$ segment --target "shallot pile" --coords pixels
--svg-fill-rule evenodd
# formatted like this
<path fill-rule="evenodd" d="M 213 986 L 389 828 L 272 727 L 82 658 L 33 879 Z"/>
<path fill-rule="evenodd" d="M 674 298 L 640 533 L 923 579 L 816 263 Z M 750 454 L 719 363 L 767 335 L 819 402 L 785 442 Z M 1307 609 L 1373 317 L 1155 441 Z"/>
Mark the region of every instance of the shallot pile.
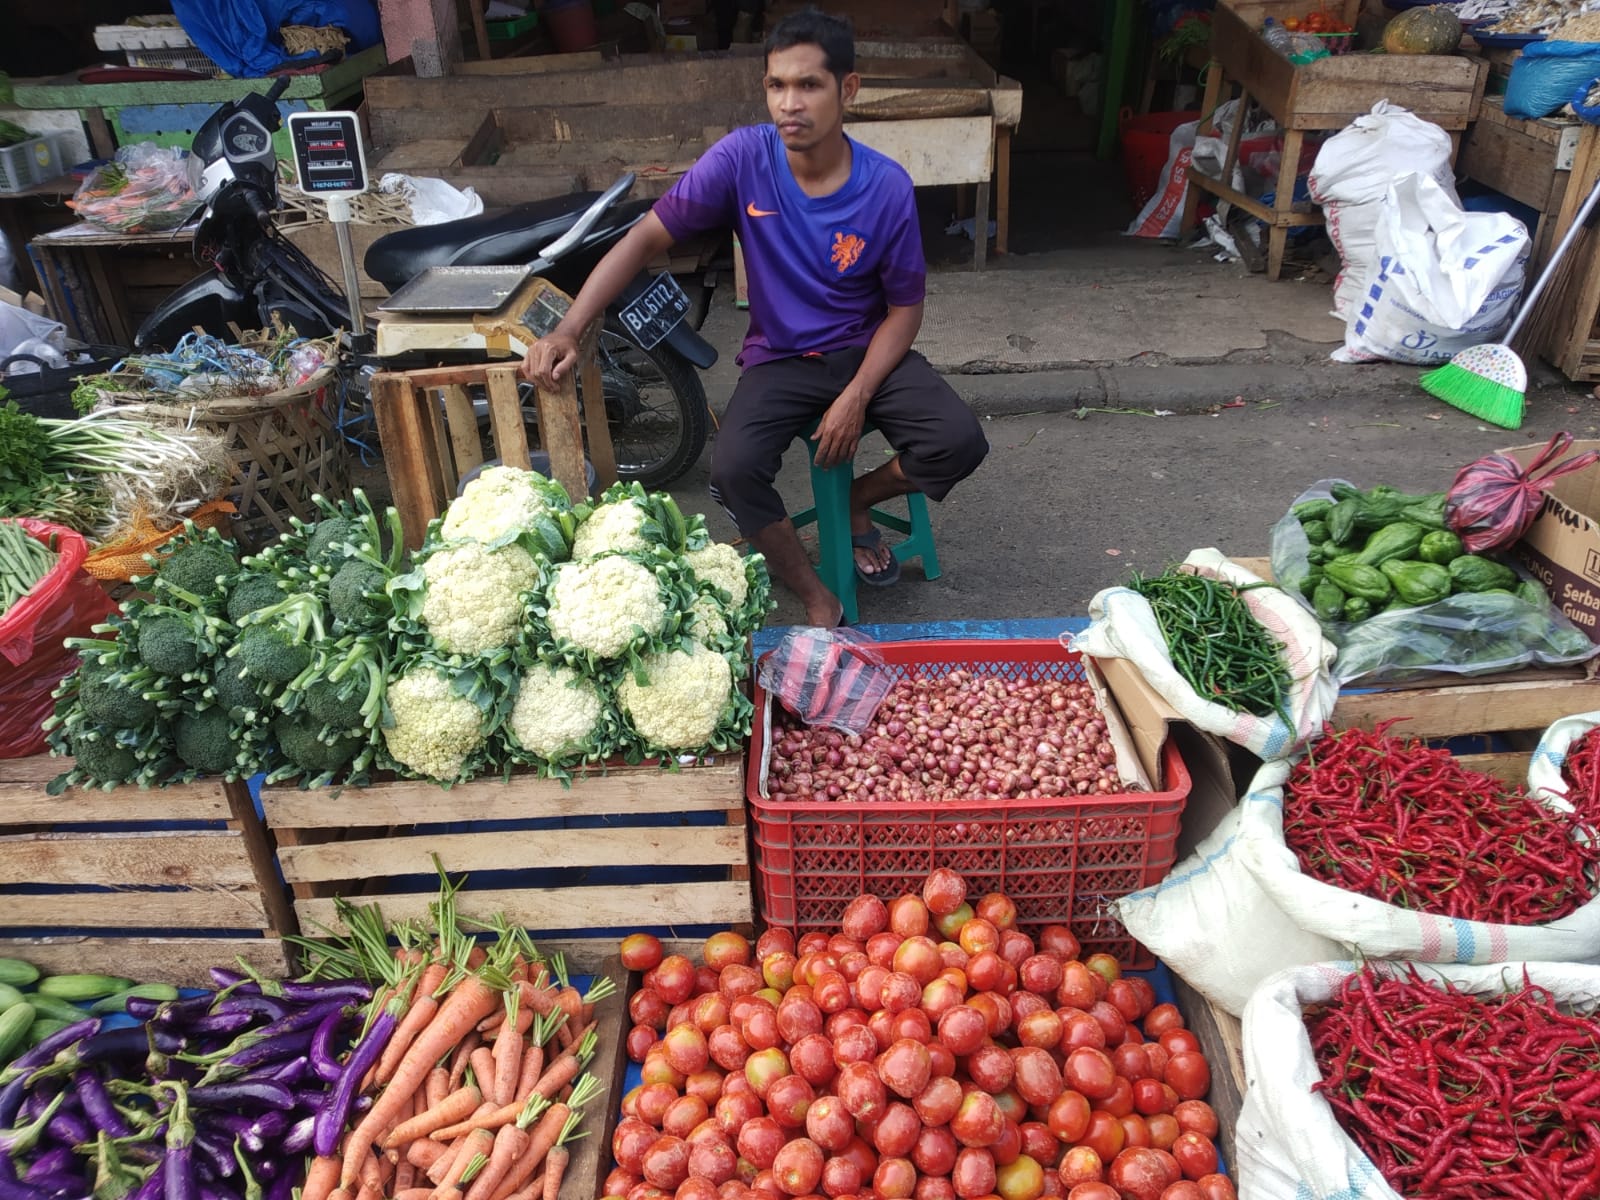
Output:
<path fill-rule="evenodd" d="M 1118 776 L 1115 751 L 1091 688 L 1085 682 L 1008 680 L 955 670 L 942 676 L 900 680 L 889 692 L 870 727 L 860 736 L 798 725 L 786 718 L 775 724 L 769 788 L 774 798 L 841 801 L 920 801 L 976 799 L 1027 799 L 1117 793 L 1129 790 Z"/>

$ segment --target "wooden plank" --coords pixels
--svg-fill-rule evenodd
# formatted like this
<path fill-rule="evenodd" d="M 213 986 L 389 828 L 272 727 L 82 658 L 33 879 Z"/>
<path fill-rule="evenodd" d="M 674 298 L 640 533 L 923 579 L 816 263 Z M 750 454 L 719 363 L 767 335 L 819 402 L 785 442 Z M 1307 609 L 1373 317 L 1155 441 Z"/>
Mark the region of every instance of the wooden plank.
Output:
<path fill-rule="evenodd" d="M 1247 1087 L 1242 1056 L 1242 1031 L 1239 1019 L 1210 1003 L 1175 973 L 1172 977 L 1179 1008 L 1185 1018 L 1186 1024 L 1200 1042 L 1201 1051 L 1211 1065 L 1211 1088 L 1206 1098 L 1218 1116 L 1220 1144 L 1225 1161 L 1236 1165 L 1236 1131 L 1238 1116 Z"/>
<path fill-rule="evenodd" d="M 456 466 L 453 440 L 446 430 L 444 420 L 442 398 L 430 390 L 420 395 L 430 441 L 433 451 L 432 457 L 437 466 L 442 495 L 447 502 L 458 494 L 459 475 Z"/>
<path fill-rule="evenodd" d="M 626 1038 L 632 1023 L 627 1010 L 630 993 L 629 973 L 613 953 L 595 975 L 612 981 L 616 991 L 594 1005 L 598 1049 L 587 1070 L 604 1086 L 600 1096 L 588 1107 L 582 1127 L 586 1134 L 573 1144 L 558 1200 L 593 1200 L 602 1195 L 604 1180 L 610 1169 L 612 1139 L 619 1116 L 627 1067 Z"/>
<path fill-rule="evenodd" d="M 267 916 L 264 926 L 281 935 L 298 932 L 298 926 L 280 878 L 274 854 L 274 848 L 247 785 L 241 781 L 224 784 L 233 819 L 230 826 L 238 830 L 255 878 L 255 884 Z M 170 919 L 166 923 L 169 927 L 180 928 L 186 927 L 183 923 Z"/>
<path fill-rule="evenodd" d="M 604 397 L 603 377 L 597 357 L 591 352 L 586 356 L 579 377 L 580 394 L 586 398 L 583 413 L 590 462 L 595 469 L 597 489 L 603 491 L 618 480 L 615 452 Z"/>
<path fill-rule="evenodd" d="M 488 35 L 487 25 L 484 12 L 485 0 L 466 0 L 474 32 L 479 60 L 491 60 L 492 50 Z"/>
<path fill-rule="evenodd" d="M 992 121 L 984 117 L 960 117 L 926 120 L 867 122 L 847 125 L 851 136 L 894 160 L 907 170 L 916 186 L 989 182 L 993 158 L 994 130 Z"/>
<path fill-rule="evenodd" d="M 489 75 L 494 76 L 513 75 L 546 74 L 577 70 L 590 70 L 604 65 L 604 57 L 598 49 L 557 54 L 528 55 L 506 59 L 487 59 L 457 63 L 453 71 L 458 75 Z"/>
<path fill-rule="evenodd" d="M 496 112 L 491 111 L 484 118 L 450 165 L 465 165 L 494 164 L 503 149 L 504 140 Z"/>
<path fill-rule="evenodd" d="M 112 929 L 122 928 L 262 930 L 272 928 L 261 891 L 206 888 L 190 891 L 118 891 L 39 894 L 6 894 L 1 899 L 5 928 Z"/>
<path fill-rule="evenodd" d="M 312 791 L 268 786 L 261 793 L 269 829 L 336 829 L 438 823 L 460 820 L 465 813 L 480 821 L 528 820 L 612 812 L 649 814 L 697 811 L 725 811 L 743 807 L 744 767 L 738 756 L 671 772 L 651 766 L 615 768 L 609 772 L 576 776 L 571 786 L 529 775 L 514 775 L 509 784 L 497 779 L 480 779 L 444 789 L 427 781 L 392 781 L 351 792 L 353 804 L 328 803 L 342 793 L 337 789 Z"/>
<path fill-rule="evenodd" d="M 431 490 L 427 465 L 424 459 L 425 450 L 411 385 L 405 374 L 379 373 L 372 378 L 370 394 L 392 493 L 392 501 L 400 515 L 407 549 L 414 550 L 421 545 L 428 523 L 440 512 L 440 498 Z"/>
<path fill-rule="evenodd" d="M 636 63 L 563 73 L 558 89 L 564 104 L 605 102 L 616 96 L 627 96 L 633 103 L 674 105 L 704 99 L 747 100 L 760 95 L 763 61 L 759 56 L 729 53 L 686 56 L 670 61 Z M 485 112 L 502 103 L 517 82 L 506 75 L 461 75 L 433 79 L 387 74 L 368 78 L 364 84 L 367 103 L 374 108 L 471 108 Z"/>
<path fill-rule="evenodd" d="M 1377 722 L 1395 716 L 1406 716 L 1403 733 L 1417 737 L 1443 737 L 1521 729 L 1541 729 L 1561 717 L 1600 708 L 1600 680 L 1575 681 L 1564 687 L 1552 687 L 1548 682 L 1538 681 L 1487 683 L 1464 682 L 1453 686 L 1413 689 L 1397 692 L 1342 693 L 1331 717 L 1335 726 L 1371 729 Z"/>
<path fill-rule="evenodd" d="M 1549 198 L 1556 147 L 1506 123 L 1480 119 L 1467 134 L 1461 151 L 1459 169 L 1466 176 L 1542 212 Z"/>
<path fill-rule="evenodd" d="M 285 876 L 294 882 L 319 882 L 432 873 L 434 853 L 450 873 L 521 870 L 533 866 L 541 868 L 595 867 L 622 864 L 649 866 L 743 864 L 747 859 L 744 830 L 698 826 L 631 826 L 610 828 L 527 830 L 497 834 L 475 833 L 396 836 L 281 848 L 278 858 Z"/>
<path fill-rule="evenodd" d="M 189 938 L 152 938 L 50 937 L 46 938 L 0 939 L 0 956 L 20 958 L 51 974 L 90 971 L 182 986 L 214 986 L 207 971 L 211 966 L 230 965 L 241 958 L 264 975 L 281 978 L 288 970 L 285 944 L 276 938 L 201 937 Z"/>
<path fill-rule="evenodd" d="M 42 884 L 62 886 L 168 886 L 242 888 L 257 884 L 238 833 L 223 831 L 96 833 L 41 833 L 0 836 L 0 884 Z"/>
<path fill-rule="evenodd" d="M 496 455 L 504 465 L 529 470 L 531 466 L 526 430 L 514 367 L 493 367 L 484 372 L 492 430 Z"/>
<path fill-rule="evenodd" d="M 82 824 L 147 820 L 173 821 L 226 821 L 231 813 L 221 785 L 205 784 L 186 785 L 130 796 L 127 789 L 111 792 L 75 789 L 61 796 L 49 796 L 44 792 L 45 783 L 72 766 L 70 759 L 39 756 L 0 764 L 5 767 L 36 762 L 47 770 L 44 780 L 0 779 L 0 827 L 60 823 Z"/>
<path fill-rule="evenodd" d="M 471 399 L 462 385 L 448 384 L 440 387 L 447 421 L 453 462 L 458 478 L 466 475 L 485 461 L 474 408 Z"/>
<path fill-rule="evenodd" d="M 630 929 L 643 922 L 653 925 L 728 925 L 752 920 L 753 910 L 749 884 L 744 882 L 638 883 L 625 886 L 575 887 L 548 889 L 494 889 L 462 891 L 456 900 L 462 916 L 504 914 L 512 924 L 532 930 L 568 928 L 576 924 L 595 929 Z M 389 920 L 426 918 L 436 891 L 383 895 L 381 907 Z M 302 922 L 338 930 L 340 925 L 332 898 L 297 900 L 295 907 Z"/>
<path fill-rule="evenodd" d="M 538 388 L 537 412 L 542 448 L 550 457 L 551 476 L 564 487 L 570 497 L 581 497 L 587 494 L 587 478 L 582 430 L 578 408 L 577 379 L 570 371 L 557 382 L 555 391 Z"/>
<path fill-rule="evenodd" d="M 1499 752 L 1456 756 L 1457 763 L 1466 768 L 1487 774 L 1513 787 L 1526 788 L 1528 779 L 1529 755 L 1523 752 Z"/>

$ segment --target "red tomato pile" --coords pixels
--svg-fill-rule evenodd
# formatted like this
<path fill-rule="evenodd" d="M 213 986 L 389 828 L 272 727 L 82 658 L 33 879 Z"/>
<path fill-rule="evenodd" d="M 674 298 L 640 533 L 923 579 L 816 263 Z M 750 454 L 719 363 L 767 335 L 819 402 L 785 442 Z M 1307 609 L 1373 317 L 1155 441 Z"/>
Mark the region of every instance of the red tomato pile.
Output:
<path fill-rule="evenodd" d="M 643 933 L 622 942 L 623 963 L 646 974 L 630 1003 L 629 1057 L 642 1064 L 642 1083 L 627 1094 L 612 1146 L 617 1167 L 606 1181 L 605 1195 L 633 1200 L 1208 1200 L 1235 1200 L 1232 1182 L 1217 1172 L 1217 1116 L 1206 1102 L 1211 1070 L 1177 1009 L 1103 953 L 1079 961 L 1080 943 L 1065 926 L 1048 926 L 1036 942 L 1016 929 L 1017 907 L 998 893 L 968 904 L 963 878 L 942 867 L 927 877 L 921 896 L 859 897 L 848 906 L 835 936 L 767 931 L 756 944 L 727 931 L 708 938 L 700 967 Z"/>

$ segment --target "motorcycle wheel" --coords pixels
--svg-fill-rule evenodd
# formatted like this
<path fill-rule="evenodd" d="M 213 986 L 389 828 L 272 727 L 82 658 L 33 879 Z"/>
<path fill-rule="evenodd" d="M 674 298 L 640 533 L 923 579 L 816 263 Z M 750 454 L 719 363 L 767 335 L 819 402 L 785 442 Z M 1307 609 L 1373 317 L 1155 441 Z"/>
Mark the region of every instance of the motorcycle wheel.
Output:
<path fill-rule="evenodd" d="M 701 457 L 709 432 L 709 414 L 703 385 L 694 367 L 664 342 L 646 351 L 627 337 L 620 322 L 609 316 L 597 345 L 606 411 L 620 479 L 637 481 L 651 489 L 662 487 L 680 478 Z M 580 403 L 584 400 L 580 381 Z"/>

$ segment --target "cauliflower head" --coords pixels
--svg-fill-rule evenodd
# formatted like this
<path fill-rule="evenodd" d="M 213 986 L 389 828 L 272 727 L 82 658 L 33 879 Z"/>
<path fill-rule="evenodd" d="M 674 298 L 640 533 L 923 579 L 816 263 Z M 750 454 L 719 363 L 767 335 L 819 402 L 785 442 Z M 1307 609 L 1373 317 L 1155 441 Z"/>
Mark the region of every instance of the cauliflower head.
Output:
<path fill-rule="evenodd" d="M 395 761 L 416 774 L 446 781 L 459 777 L 467 761 L 485 742 L 484 715 L 473 701 L 455 693 L 448 677 L 430 666 L 419 666 L 388 685 L 386 699 L 395 723 L 383 730 L 387 751 Z"/>
<path fill-rule="evenodd" d="M 642 669 L 648 681 L 644 686 L 630 673 L 617 688 L 620 705 L 640 736 L 652 746 L 671 751 L 693 751 L 709 743 L 728 705 L 733 686 L 731 667 L 723 656 L 697 644 L 690 650 L 677 649 L 645 657 Z"/>
<path fill-rule="evenodd" d="M 440 531 L 446 541 L 469 539 L 491 544 L 512 537 L 554 511 L 551 500 L 530 471 L 503 466 L 487 468 L 468 484 L 461 495 L 451 503 L 445 514 Z"/>
<path fill-rule="evenodd" d="M 467 541 L 443 547 L 426 559 L 421 568 L 426 587 L 420 616 L 439 648 L 448 654 L 477 655 L 510 645 L 519 635 L 523 613 L 522 594 L 536 586 L 540 573 L 534 558 L 518 545 L 509 544 L 492 551 L 477 541 Z"/>
<path fill-rule="evenodd" d="M 630 647 L 642 635 L 654 639 L 665 630 L 668 614 L 658 580 L 650 569 L 627 557 L 610 555 L 589 561 L 561 564 L 549 589 L 547 619 L 552 635 L 601 659 L 617 657 Z"/>
<path fill-rule="evenodd" d="M 736 611 L 743 607 L 748 597 L 749 588 L 744 557 L 732 546 L 726 543 L 713 543 L 701 549 L 688 551 L 683 558 L 698 581 L 709 584 L 727 593 L 731 600 L 731 608 Z"/>
<path fill-rule="evenodd" d="M 608 552 L 633 553 L 647 551 L 649 544 L 642 530 L 647 514 L 630 496 L 598 505 L 578 528 L 573 541 L 573 561 L 586 561 Z"/>
<path fill-rule="evenodd" d="M 600 692 L 594 683 L 570 668 L 539 663 L 532 666 L 523 674 L 517 699 L 509 718 L 509 729 L 522 749 L 548 760 L 556 761 L 582 751 L 591 741 L 601 721 L 604 705 Z"/>
<path fill-rule="evenodd" d="M 721 602 L 712 595 L 700 593 L 685 613 L 685 630 L 696 642 L 713 649 L 727 642 L 731 632 L 729 622 Z"/>

